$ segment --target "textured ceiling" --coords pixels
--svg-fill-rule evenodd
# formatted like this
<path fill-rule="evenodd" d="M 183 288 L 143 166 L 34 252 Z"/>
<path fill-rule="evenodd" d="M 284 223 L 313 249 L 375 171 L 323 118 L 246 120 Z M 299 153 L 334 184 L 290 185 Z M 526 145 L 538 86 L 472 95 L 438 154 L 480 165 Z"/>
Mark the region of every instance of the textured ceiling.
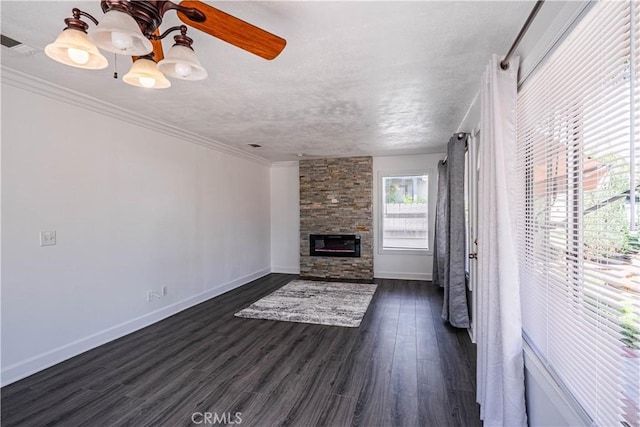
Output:
<path fill-rule="evenodd" d="M 272 61 L 267 61 L 195 30 L 188 33 L 194 40 L 194 48 L 210 78 L 197 82 L 173 80 L 171 89 L 155 91 L 132 87 L 112 78 L 114 55 L 105 54 L 111 65 L 106 70 L 88 71 L 65 66 L 48 59 L 42 51 L 26 57 L 2 47 L 1 61 L 3 65 L 91 96 L 125 109 L 273 161 L 295 160 L 297 155 L 325 157 L 364 155 L 393 155 L 442 152 L 449 136 L 457 130 L 478 90 L 480 77 L 492 54 L 507 51 L 533 6 L 533 1 L 334 2 L 219 2 L 207 1 L 211 5 L 286 39 L 288 44 L 282 54 Z M 102 13 L 97 1 L 1 1 L 1 30 L 3 34 L 41 50 L 56 37 L 74 5 L 101 19 Z M 131 62 L 127 57 L 119 57 L 117 63 L 120 77 L 127 72 Z M 180 23 L 174 13 L 169 11 L 161 29 Z M 171 44 L 166 38 L 163 46 L 166 52 Z M 247 144 L 259 144 L 263 148 L 253 149 Z"/>

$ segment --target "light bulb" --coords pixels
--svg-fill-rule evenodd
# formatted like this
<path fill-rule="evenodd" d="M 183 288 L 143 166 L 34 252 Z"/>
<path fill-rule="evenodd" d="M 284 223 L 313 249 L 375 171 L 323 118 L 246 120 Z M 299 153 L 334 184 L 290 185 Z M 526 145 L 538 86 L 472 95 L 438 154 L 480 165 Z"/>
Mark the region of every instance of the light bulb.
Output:
<path fill-rule="evenodd" d="M 86 64 L 89 60 L 89 56 L 90 57 L 88 52 L 84 50 L 73 48 L 68 48 L 67 50 L 67 54 L 68 56 L 74 63 L 82 65 Z"/>
<path fill-rule="evenodd" d="M 140 84 L 144 87 L 146 88 L 150 88 L 154 87 L 156 83 L 156 79 L 155 79 L 151 77 L 139 77 Z"/>
<path fill-rule="evenodd" d="M 188 77 L 192 72 L 192 66 L 186 63 L 178 62 L 175 65 L 175 73 L 181 77 Z"/>
<path fill-rule="evenodd" d="M 114 47 L 120 50 L 125 51 L 133 47 L 133 41 L 132 37 L 125 33 L 114 31 L 111 34 L 111 40 Z"/>

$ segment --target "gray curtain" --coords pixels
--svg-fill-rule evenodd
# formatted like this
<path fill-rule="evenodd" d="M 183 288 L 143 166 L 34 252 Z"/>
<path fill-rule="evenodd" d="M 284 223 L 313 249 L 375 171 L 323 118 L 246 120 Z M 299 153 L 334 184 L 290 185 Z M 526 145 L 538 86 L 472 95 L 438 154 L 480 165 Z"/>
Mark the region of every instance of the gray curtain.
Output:
<path fill-rule="evenodd" d="M 466 134 L 464 138 L 452 137 L 448 144 L 446 165 L 442 165 L 445 170 L 444 190 L 440 191 L 441 187 L 440 181 L 441 169 L 439 164 L 439 181 L 438 202 L 436 210 L 436 240 L 435 244 L 434 269 L 438 270 L 433 279 L 444 288 L 444 300 L 442 314 L 442 318 L 449 321 L 452 326 L 463 328 L 468 328 L 470 324 L 467 301 L 466 286 L 465 252 L 466 244 L 464 198 L 464 175 L 466 140 Z M 444 195 L 442 205 L 440 199 L 441 194 Z"/>
<path fill-rule="evenodd" d="M 448 223 L 448 203 L 447 164 L 443 161 L 438 161 L 438 185 L 436 211 L 435 226 L 435 232 L 433 258 L 433 267 L 432 280 L 434 284 L 444 287 L 445 281 L 445 265 L 448 242 L 447 235 Z"/>

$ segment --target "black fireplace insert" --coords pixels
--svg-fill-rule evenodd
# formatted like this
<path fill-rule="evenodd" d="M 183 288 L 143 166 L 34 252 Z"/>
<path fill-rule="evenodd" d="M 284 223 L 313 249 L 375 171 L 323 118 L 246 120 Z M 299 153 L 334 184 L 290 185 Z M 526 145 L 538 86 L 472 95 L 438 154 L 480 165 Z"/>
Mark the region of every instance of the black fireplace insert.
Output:
<path fill-rule="evenodd" d="M 310 255 L 313 256 L 338 257 L 360 257 L 360 235 L 354 234 L 349 235 L 327 234 L 310 234 Z"/>

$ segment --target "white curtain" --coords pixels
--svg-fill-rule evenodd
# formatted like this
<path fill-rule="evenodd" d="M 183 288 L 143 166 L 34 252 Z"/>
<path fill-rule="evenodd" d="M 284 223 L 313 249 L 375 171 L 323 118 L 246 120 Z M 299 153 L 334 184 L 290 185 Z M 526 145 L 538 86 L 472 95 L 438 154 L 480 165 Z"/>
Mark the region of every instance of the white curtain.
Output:
<path fill-rule="evenodd" d="M 478 402 L 481 406 L 481 417 L 487 426 L 527 426 L 524 392 L 524 369 L 516 225 L 516 193 L 522 190 L 516 171 L 516 106 L 518 58 L 511 59 L 509 68 L 503 71 L 500 66 L 501 57 L 494 55 L 482 79 L 481 94 L 481 138 L 479 146 L 480 165 L 479 169 L 478 208 L 478 278 L 477 349 L 478 353 L 477 372 Z"/>

